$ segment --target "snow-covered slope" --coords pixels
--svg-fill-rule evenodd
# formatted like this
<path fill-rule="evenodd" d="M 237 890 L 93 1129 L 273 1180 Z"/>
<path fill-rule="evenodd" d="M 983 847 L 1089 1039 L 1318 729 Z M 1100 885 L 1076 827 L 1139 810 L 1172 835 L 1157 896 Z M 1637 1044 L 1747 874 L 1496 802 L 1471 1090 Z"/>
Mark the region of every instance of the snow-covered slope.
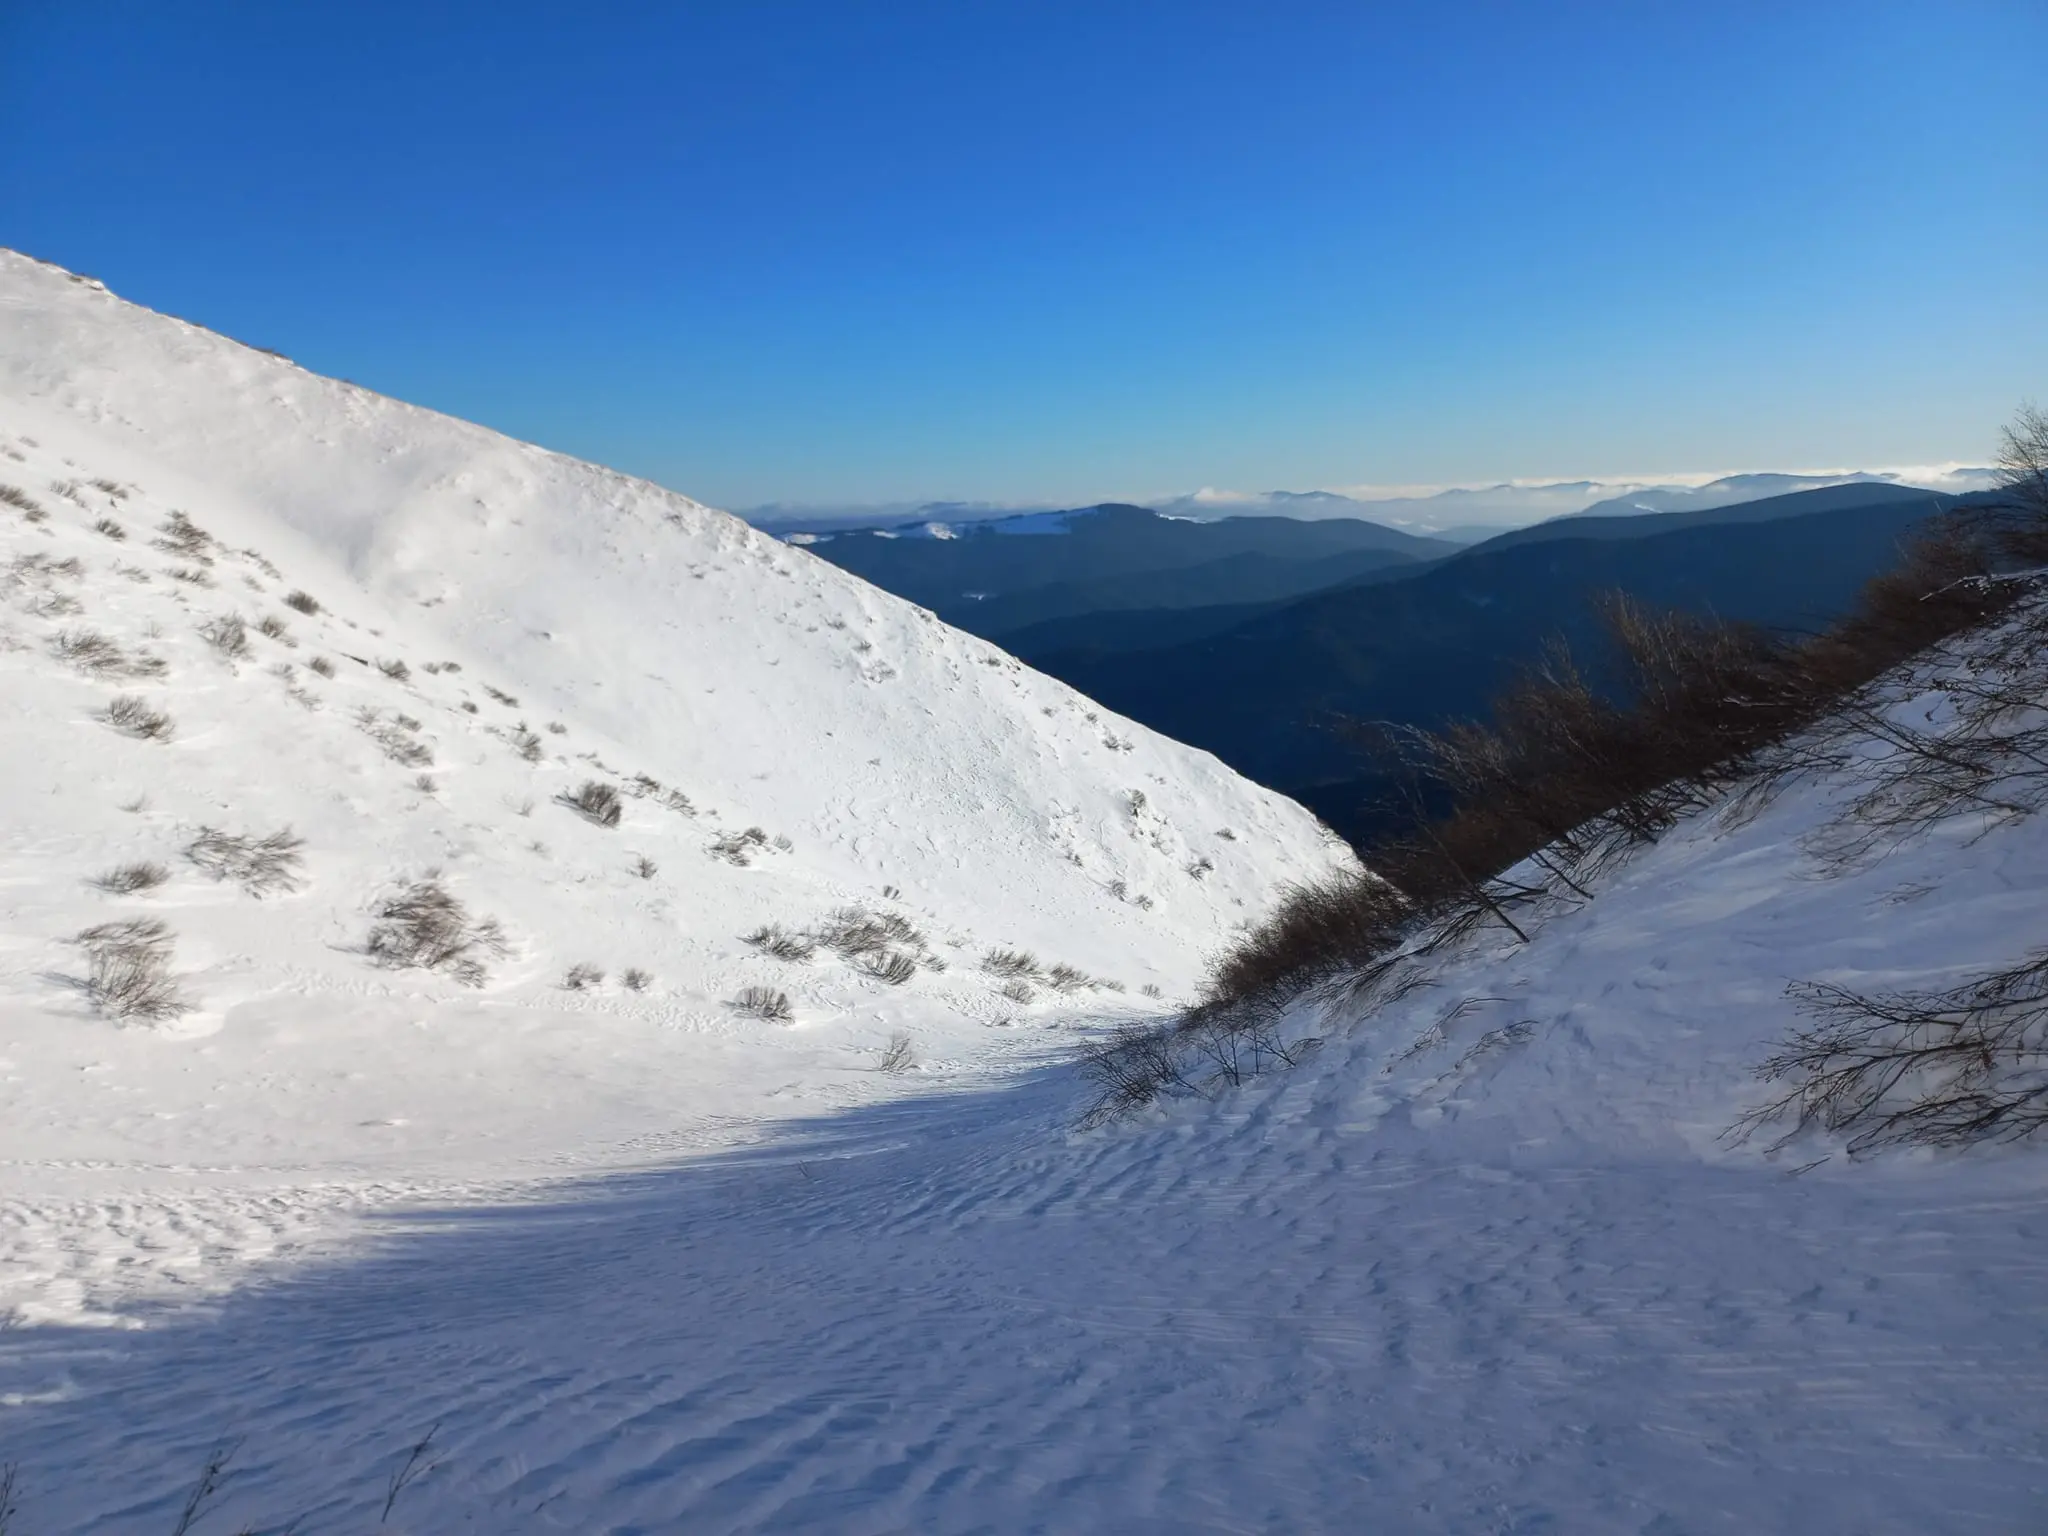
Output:
<path fill-rule="evenodd" d="M 1699 815 L 1571 901 L 1436 954 L 1423 986 L 1375 1010 L 1300 1004 L 1291 1023 L 1325 1040 L 1297 1069 L 1084 1134 L 1072 1074 L 1040 1067 L 1080 1021 L 1142 1015 L 1134 989 L 1004 996 L 978 959 L 1003 944 L 1170 991 L 1273 883 L 1332 861 L 1304 816 L 845 578 L 672 497 L 315 379 L 13 260 L 4 275 L 0 466 L 47 514 L 1 504 L 8 752 L 0 769 L 0 1089 L 7 1195 L 0 1213 L 0 1445 L 25 1533 L 171 1531 L 223 1448 L 231 1455 L 191 1530 L 337 1532 L 1468 1532 L 1677 1533 L 2034 1531 L 2048 1502 L 2048 1168 L 2030 1145 L 1850 1158 L 1824 1136 L 1773 1151 L 1721 1135 L 1761 1094 L 1751 1070 L 1796 1022 L 1786 983 L 1940 988 L 2038 949 L 2048 897 L 2048 821 L 1955 823 L 1845 871 L 1807 852 L 1855 783 L 1803 782 L 1749 818 Z M 483 988 L 375 965 L 362 949 L 380 893 L 430 867 L 514 942 Z M 94 1018 L 73 986 L 87 924 L 158 915 L 198 1011 L 149 1027 Z M 914 924 L 946 966 L 891 987 L 831 955 L 776 962 L 738 940 L 756 922 L 804 926 L 852 903 Z M 200 826 L 268 833 L 289 822 L 306 839 L 303 890 L 253 897 L 185 859 Z M 607 830 L 553 802 L 563 787 L 657 778 Z M 117 734 L 97 714 L 121 690 L 176 716 L 168 743 Z M 196 631 L 233 608 L 290 623 L 228 658 Z M 795 1023 L 749 1021 L 723 1005 L 744 984 L 786 987 Z M 561 988 L 574 961 L 653 971 L 648 990 Z M 121 863 L 157 859 L 171 878 L 122 897 L 85 883 Z M 214 537 L 190 555 L 151 546 L 175 508 Z M 433 743 L 430 791 L 375 738 Z M 900 1077 L 869 1070 L 898 1029 L 922 1061 Z M 792 841 L 737 844 L 743 867 L 709 851 L 751 823 Z M 93 629 L 132 675 L 91 677 Z"/>
<path fill-rule="evenodd" d="M 1425 988 L 1371 1014 L 1302 1012 L 1327 1043 L 1299 1069 L 1135 1123 L 1074 1135 L 1075 1087 L 1063 1073 L 990 1078 L 986 1091 L 852 1107 L 728 1156 L 559 1188 L 545 1204 L 447 1206 L 384 1225 L 380 1248 L 244 1289 L 217 1308 L 150 1313 L 142 1331 L 22 1329 L 0 1338 L 0 1434 L 22 1466 L 24 1530 L 167 1531 L 217 1446 L 240 1443 L 208 1528 L 352 1532 L 1031 1532 L 1862 1533 L 2031 1532 L 2048 1506 L 2048 1289 L 2041 1284 L 2048 1173 L 2035 1147 L 1848 1160 L 1824 1140 L 1777 1155 L 1720 1137 L 1759 1093 L 1749 1071 L 1792 1022 L 1785 982 L 1809 977 L 1867 988 L 1948 984 L 2035 948 L 2048 889 L 2048 822 L 1950 828 L 1853 873 L 1826 876 L 1801 846 L 1843 796 L 1840 784 L 1812 783 L 1746 821 L 1700 816 L 1515 942 L 1499 929 L 1440 959 Z M 389 1494 L 430 1430 L 423 1477 Z"/>
<path fill-rule="evenodd" d="M 217 1260 L 269 1249 L 298 1229 L 307 1202 L 345 1204 L 721 1142 L 762 1117 L 967 1079 L 996 1062 L 1060 1047 L 1072 1024 L 1156 1010 L 1142 988 L 1183 994 L 1232 928 L 1261 912 L 1278 881 L 1345 859 L 1304 811 L 829 565 L 678 495 L 300 369 L 13 253 L 0 253 L 0 480 L 21 494 L 0 510 L 0 1021 L 8 1237 L 0 1316 L 104 1313 L 136 1286 L 213 1278 Z M 476 990 L 436 972 L 380 969 L 363 950 L 380 901 L 431 872 L 474 914 L 501 922 L 511 951 Z M 131 917 L 164 921 L 189 1014 L 147 1025 L 95 1018 L 81 993 L 81 929 Z M 850 906 L 911 925 L 912 979 L 890 983 L 831 953 L 780 961 L 741 941 L 763 923 L 803 930 Z M 201 830 L 303 837 L 300 890 L 253 896 L 187 857 Z M 1100 979 L 1059 989 L 988 974 L 979 962 L 993 948 L 1022 949 Z M 136 739 L 103 718 L 122 694 L 171 717 L 169 740 Z M 623 792 L 622 822 L 605 828 L 558 802 L 592 779 Z M 728 1006 L 749 985 L 787 993 L 794 1021 L 752 1019 Z M 119 895 L 91 882 L 130 862 L 163 865 L 163 885 Z M 907 1033 L 918 1071 L 877 1075 L 877 1050 Z M 235 617 L 247 624 L 243 655 L 209 643 Z M 577 963 L 606 971 L 603 984 L 563 986 Z"/>

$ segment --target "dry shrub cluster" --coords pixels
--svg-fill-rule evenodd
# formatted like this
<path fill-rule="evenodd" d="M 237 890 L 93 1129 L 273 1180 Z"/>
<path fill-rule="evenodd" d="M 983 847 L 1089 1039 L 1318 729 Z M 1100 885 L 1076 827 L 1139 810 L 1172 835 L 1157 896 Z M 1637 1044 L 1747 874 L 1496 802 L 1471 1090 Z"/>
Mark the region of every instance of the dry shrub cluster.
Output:
<path fill-rule="evenodd" d="M 1404 804 L 1391 829 L 1358 851 L 1369 870 L 1290 890 L 1274 914 L 1220 957 L 1202 1002 L 1173 1024 L 1121 1033 L 1084 1054 L 1083 1070 L 1100 1091 L 1088 1117 L 1097 1120 L 1293 1060 L 1302 1047 L 1279 1034 L 1285 1005 L 1306 993 L 1382 998 L 1404 983 L 1401 960 L 1490 925 L 1525 940 L 1524 913 L 1548 901 L 1589 898 L 1588 883 L 1619 856 L 1659 837 L 1683 816 L 1729 796 L 1751 810 L 1792 779 L 1820 769 L 1867 772 L 1867 789 L 1834 832 L 1833 856 L 1850 860 L 1962 811 L 2005 820 L 2048 803 L 2048 605 L 2034 601 L 2048 557 L 2048 417 L 2029 409 L 2007 435 L 2003 498 L 1934 518 L 1892 570 L 1869 583 L 1850 612 L 1821 634 L 1800 638 L 1644 607 L 1619 594 L 1602 601 L 1608 656 L 1599 687 L 1562 647 L 1553 647 L 1498 697 L 1491 719 L 1434 730 L 1359 726 L 1354 735 L 1403 785 Z M 1949 669 L 1947 718 L 1916 722 L 1898 710 L 1882 679 L 1964 636 L 1969 663 Z M 1834 1106 L 1864 1102 L 1820 1087 L 1832 1058 L 1817 1047 L 1792 1049 L 1765 1069 L 1798 1081 L 1773 1112 L 1802 1107 L 1810 1090 Z"/>
<path fill-rule="evenodd" d="M 557 796 L 557 801 L 575 811 L 593 824 L 608 828 L 616 828 L 621 821 L 623 806 L 621 798 L 615 786 L 596 780 L 588 780 L 573 793 L 565 792 Z"/>
<path fill-rule="evenodd" d="M 89 676 L 100 678 L 125 677 L 160 677 L 169 669 L 163 659 L 142 653 L 129 654 L 106 635 L 89 629 L 69 629 L 58 633 L 53 642 L 53 649 L 58 658 Z"/>
<path fill-rule="evenodd" d="M 794 1016 L 791 1001 L 785 993 L 769 987 L 750 986 L 741 990 L 729 1004 L 736 1012 L 771 1022 L 791 1022 Z"/>
<path fill-rule="evenodd" d="M 769 839 L 764 829 L 756 826 L 734 833 L 722 834 L 710 844 L 708 851 L 714 858 L 721 858 L 736 866 L 745 867 L 750 864 L 754 852 L 768 845 Z"/>
<path fill-rule="evenodd" d="M 442 971 L 466 986 L 481 986 L 488 977 L 486 960 L 503 956 L 508 948 L 501 926 L 494 918 L 473 919 L 462 903 L 431 876 L 412 883 L 379 903 L 374 914 L 378 920 L 366 941 L 366 952 L 378 963 L 389 968 L 421 968 Z"/>
<path fill-rule="evenodd" d="M 920 968 L 936 971 L 946 969 L 943 959 L 931 951 L 926 935 L 900 914 L 874 912 L 856 905 L 835 910 L 814 928 L 794 932 L 775 924 L 764 925 L 744 936 L 743 941 L 769 955 L 790 962 L 806 962 L 821 948 L 832 951 L 864 974 L 891 985 L 901 985 L 914 978 Z"/>
<path fill-rule="evenodd" d="M 0 484 L 0 504 L 11 506 L 21 512 L 29 522 L 38 523 L 47 519 L 48 513 L 36 500 L 18 487 L 7 484 Z"/>
<path fill-rule="evenodd" d="M 144 699 L 135 695 L 117 695 L 107 706 L 103 717 L 113 728 L 137 739 L 164 742 L 170 740 L 174 733 L 174 723 L 168 714 L 150 707 Z"/>
<path fill-rule="evenodd" d="M 363 707 L 356 714 L 357 726 L 378 745 L 388 759 L 404 767 L 425 768 L 433 766 L 434 755 L 431 747 L 414 734 L 420 727 L 421 723 L 401 714 L 387 721 L 374 708 Z"/>
<path fill-rule="evenodd" d="M 169 973 L 173 938 L 166 924 L 157 918 L 120 920 L 97 925 L 80 932 L 74 940 L 86 950 L 89 966 L 83 989 L 97 1011 L 116 1019 L 163 1019 L 189 1012 L 191 1005 Z"/>
<path fill-rule="evenodd" d="M 211 535 L 191 521 L 182 511 L 172 511 L 159 529 L 159 537 L 152 541 L 155 547 L 182 558 L 205 564 L 212 564 L 210 551 L 216 542 Z"/>
<path fill-rule="evenodd" d="M 169 878 L 169 871 L 162 863 L 144 861 L 120 865 L 95 878 L 92 883 L 102 890 L 116 894 L 131 894 L 163 885 Z"/>
<path fill-rule="evenodd" d="M 247 655 L 249 648 L 246 622 L 237 614 L 218 615 L 201 626 L 199 632 L 209 645 L 225 658 L 237 659 Z"/>
<path fill-rule="evenodd" d="M 235 882 L 254 896 L 294 892 L 302 887 L 301 866 L 304 840 L 287 828 L 260 838 L 250 834 L 234 834 L 204 826 L 186 850 L 186 858 L 217 880 Z"/>

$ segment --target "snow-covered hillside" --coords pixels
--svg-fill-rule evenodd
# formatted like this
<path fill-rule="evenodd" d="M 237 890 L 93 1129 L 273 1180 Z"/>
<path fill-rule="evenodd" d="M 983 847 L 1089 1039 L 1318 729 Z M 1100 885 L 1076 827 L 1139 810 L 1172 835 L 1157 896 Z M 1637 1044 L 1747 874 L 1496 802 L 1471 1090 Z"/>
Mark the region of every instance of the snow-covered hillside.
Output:
<path fill-rule="evenodd" d="M 50 266 L 0 253 L 0 480 L 19 494 L 0 509 L 0 686 L 8 732 L 0 774 L 0 1038 L 7 1189 L 0 1314 L 22 1320 L 106 1314 L 169 1280 L 214 1284 L 223 1262 L 303 1238 L 310 1210 L 721 1144 L 762 1118 L 968 1080 L 996 1063 L 1062 1048 L 1075 1022 L 1141 1014 L 1191 987 L 1205 955 L 1266 906 L 1278 880 L 1343 859 L 1305 812 L 828 565 L 679 495 L 352 387 L 134 305 Z M 434 971 L 384 969 L 364 950 L 381 902 L 429 875 L 508 941 L 481 988 Z M 146 1024 L 93 1016 L 79 931 L 129 918 L 163 922 L 188 1013 Z M 191 857 L 202 831 L 304 839 L 291 888 L 256 896 Z M 779 960 L 742 940 L 766 924 L 801 933 L 855 908 L 892 927 L 868 953 Z M 1085 974 L 1062 987 L 982 968 L 996 948 Z M 560 802 L 592 780 L 620 792 L 624 815 L 608 827 Z M 167 740 L 115 728 L 106 711 L 124 695 L 170 720 Z M 749 986 L 787 994 L 793 1020 L 751 1018 L 730 1005 Z M 160 865 L 163 883 L 120 893 L 94 883 L 124 865 Z M 895 1033 L 907 1034 L 916 1071 L 872 1071 Z M 604 971 L 602 982 L 564 986 L 578 964 Z"/>
<path fill-rule="evenodd" d="M 1817 1132 L 1780 1149 L 1723 1135 L 1763 1094 L 1752 1070 L 1796 1022 L 1787 983 L 1938 989 L 2038 950 L 2048 894 L 2048 820 L 1946 822 L 1881 859 L 1825 864 L 1811 849 L 1857 784 L 1809 777 L 1750 815 L 1698 814 L 1570 899 L 1442 949 L 1394 1002 L 1296 1003 L 1288 1032 L 1322 1037 L 1297 1068 L 1082 1133 L 1075 1077 L 1053 1059 L 1083 1024 L 1143 1016 L 1274 889 L 1337 862 L 1305 815 L 810 559 L 672 496 L 306 375 L 12 257 L 0 269 L 0 476 L 35 506 L 0 505 L 9 744 L 0 812 L 5 1208 L 0 1210 L 0 1463 L 19 1464 L 17 1531 L 169 1532 L 303 1532 L 1479 1532 L 2026 1532 L 2048 1511 L 2048 1166 L 2028 1144 L 1854 1158 Z M 448 891 L 506 930 L 484 985 L 378 965 L 365 944 L 389 893 L 437 868 Z M 86 1007 L 82 929 L 161 918 L 192 1014 L 117 1025 Z M 759 924 L 818 930 L 856 906 L 911 975 L 882 981 L 883 952 L 777 961 L 740 938 Z M 254 895 L 193 861 L 233 857 L 201 829 L 258 834 L 303 836 L 300 890 Z M 115 730 L 104 710 L 123 693 L 175 719 L 168 741 Z M 626 792 L 616 829 L 556 802 L 590 778 Z M 726 1006 L 747 985 L 788 991 L 794 1022 L 751 1020 Z M 165 883 L 115 895 L 93 878 L 154 860 Z M 982 968 L 1003 947 L 1037 953 L 1035 981 Z M 1052 988 L 1053 961 L 1125 984 Z M 874 1071 L 898 1031 L 917 1067 Z M 608 979 L 565 989 L 579 961 Z"/>
<path fill-rule="evenodd" d="M 2048 1501 L 2048 1289 L 2041 1284 L 2048 1170 L 2031 1147 L 1848 1160 L 1824 1139 L 1772 1154 L 1721 1137 L 1760 1092 L 1749 1071 L 1788 1027 L 1787 981 L 1814 977 L 1859 986 L 1945 985 L 2036 947 L 2048 876 L 2048 822 L 1951 829 L 1847 874 L 1824 875 L 1803 845 L 1845 793 L 1815 782 L 1747 821 L 1701 815 L 1516 943 L 1499 928 L 1440 960 L 1423 989 L 1370 1014 L 1301 1012 L 1327 1043 L 1300 1068 L 1105 1130 L 1074 1135 L 1075 1087 L 1066 1073 L 992 1074 L 983 1091 L 873 1103 L 783 1126 L 751 1149 L 553 1188 L 547 1201 L 449 1203 L 382 1224 L 376 1249 L 303 1265 L 209 1307 L 147 1312 L 143 1330 L 19 1329 L 0 1342 L 6 1452 L 23 1465 L 24 1530 L 167 1531 L 220 1447 L 234 1451 L 207 1529 L 323 1532 L 1241 1532 L 1897 1533 L 2032 1531 Z"/>

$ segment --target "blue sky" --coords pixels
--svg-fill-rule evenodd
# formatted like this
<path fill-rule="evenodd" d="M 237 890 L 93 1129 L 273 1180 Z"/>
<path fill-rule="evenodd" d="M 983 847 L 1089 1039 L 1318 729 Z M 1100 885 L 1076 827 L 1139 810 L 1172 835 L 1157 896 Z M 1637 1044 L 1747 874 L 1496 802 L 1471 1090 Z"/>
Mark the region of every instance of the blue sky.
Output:
<path fill-rule="evenodd" d="M 118 292 L 359 382 L 734 506 L 965 498 L 1066 503 L 1194 489 L 1472 483 L 1504 478 L 1981 461 L 2019 400 L 2048 396 L 2047 6 L 2036 0 L 1832 4 L 862 4 L 128 5 L 0 3 L 0 242 L 102 278 Z"/>

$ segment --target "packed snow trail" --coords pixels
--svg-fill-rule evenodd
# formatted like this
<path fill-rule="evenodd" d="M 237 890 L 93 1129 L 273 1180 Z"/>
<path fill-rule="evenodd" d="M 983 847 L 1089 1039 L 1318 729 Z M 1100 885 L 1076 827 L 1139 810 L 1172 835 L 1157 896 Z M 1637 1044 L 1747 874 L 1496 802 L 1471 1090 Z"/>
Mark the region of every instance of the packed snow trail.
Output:
<path fill-rule="evenodd" d="M 1369 1017 L 1327 1020 L 1328 1044 L 1301 1069 L 1137 1123 L 1076 1135 L 1074 1080 L 1052 1068 L 973 1091 L 855 1108 L 782 1126 L 755 1148 L 555 1190 L 536 1202 L 419 1211 L 365 1255 L 312 1265 L 136 1331 L 18 1330 L 4 1342 L 8 1453 L 24 1466 L 24 1530 L 163 1530 L 215 1443 L 242 1442 L 214 1523 L 303 1521 L 305 1533 L 373 1530 L 393 1471 L 432 1424 L 439 1465 L 400 1496 L 392 1528 L 436 1532 L 898 1531 L 2013 1532 L 2038 1529 L 2048 1505 L 2048 1173 L 2035 1146 L 1847 1161 L 1823 1141 L 1772 1155 L 1719 1137 L 1757 1091 L 1746 1070 L 1789 1022 L 1783 982 L 1809 975 L 1869 986 L 1970 970 L 2033 944 L 2048 870 L 2048 825 L 1932 837 L 1852 874 L 1819 879 L 1799 842 L 1827 813 L 1833 786 L 1807 786 L 1744 825 L 1697 817 L 1520 945 L 1484 940 L 1446 963 L 1431 986 Z"/>

